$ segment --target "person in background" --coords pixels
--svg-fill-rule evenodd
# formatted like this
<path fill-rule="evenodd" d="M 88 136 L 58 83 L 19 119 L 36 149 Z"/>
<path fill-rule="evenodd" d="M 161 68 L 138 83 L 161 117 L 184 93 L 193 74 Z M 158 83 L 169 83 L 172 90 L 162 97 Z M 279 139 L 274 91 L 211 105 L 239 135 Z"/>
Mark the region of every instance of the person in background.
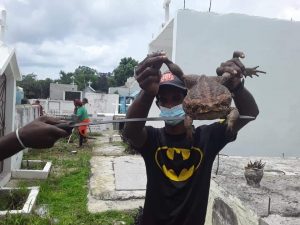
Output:
<path fill-rule="evenodd" d="M 83 98 L 82 101 L 83 106 L 84 106 L 88 103 L 88 99 L 87 98 Z"/>
<path fill-rule="evenodd" d="M 41 105 L 39 100 L 37 100 L 31 105 L 38 105 L 39 107 L 39 115 L 42 116 L 44 115 L 44 111 L 42 105 Z"/>
<path fill-rule="evenodd" d="M 86 123 L 90 122 L 90 120 L 88 116 L 86 108 L 84 107 L 82 102 L 78 99 L 75 99 L 74 102 L 75 108 L 77 108 L 76 111 L 76 117 L 78 122 L 82 123 Z M 87 130 L 88 126 L 87 125 L 83 125 L 78 127 L 79 135 L 79 146 L 77 147 L 82 147 L 82 145 L 85 140 L 86 143 L 87 135 Z"/>
<path fill-rule="evenodd" d="M 75 99 L 73 100 L 74 106 L 73 114 L 76 115 L 78 107 L 78 101 L 81 101 L 79 99 Z"/>
<path fill-rule="evenodd" d="M 88 104 L 88 99 L 87 98 L 83 98 L 82 101 L 84 107 L 86 107 L 86 104 Z M 91 131 L 91 130 L 90 126 L 88 126 L 89 130 L 90 133 Z M 86 142 L 88 138 L 87 136 L 84 140 Z"/>
<path fill-rule="evenodd" d="M 29 123 L 23 127 L 18 129 L 14 132 L 12 132 L 4 136 L 0 137 L 0 161 L 1 161 L 9 157 L 26 148 L 48 148 L 52 147 L 57 140 L 63 137 L 66 137 L 70 134 L 65 130 L 61 129 L 56 126 L 54 126 L 66 122 L 55 118 L 44 116 L 42 116 Z"/>

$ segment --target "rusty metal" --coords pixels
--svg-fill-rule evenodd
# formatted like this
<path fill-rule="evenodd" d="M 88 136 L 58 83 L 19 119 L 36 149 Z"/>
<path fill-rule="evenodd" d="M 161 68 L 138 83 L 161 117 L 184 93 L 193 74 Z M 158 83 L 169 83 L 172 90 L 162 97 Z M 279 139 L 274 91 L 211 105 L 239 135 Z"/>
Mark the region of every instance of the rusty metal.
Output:
<path fill-rule="evenodd" d="M 0 75 L 0 137 L 3 136 L 4 136 L 5 126 L 5 109 L 6 103 L 5 105 L 6 99 L 6 78 L 5 74 L 1 74 L 3 75 Z M 0 161 L 0 174 L 3 170 L 3 161 Z"/>

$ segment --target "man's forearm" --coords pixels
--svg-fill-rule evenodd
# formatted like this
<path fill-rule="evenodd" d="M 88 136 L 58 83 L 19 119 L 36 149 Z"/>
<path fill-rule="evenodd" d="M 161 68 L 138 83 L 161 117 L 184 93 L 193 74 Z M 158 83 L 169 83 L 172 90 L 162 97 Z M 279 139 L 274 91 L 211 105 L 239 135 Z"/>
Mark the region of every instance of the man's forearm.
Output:
<path fill-rule="evenodd" d="M 15 132 L 12 132 L 7 135 L 0 138 L 0 161 L 1 161 L 15 154 L 23 149 L 23 148 L 18 141 Z"/>
<path fill-rule="evenodd" d="M 154 97 L 149 95 L 142 90 L 138 96 L 131 105 L 126 115 L 126 118 L 145 118 L 147 117 L 153 101 Z M 128 138 L 135 136 L 135 134 L 139 134 L 139 132 L 141 132 L 145 125 L 145 122 L 128 122 L 130 123 L 125 123 L 123 134 Z"/>
<path fill-rule="evenodd" d="M 246 115 L 255 117 L 259 114 L 259 110 L 254 98 L 250 92 L 244 87 L 243 87 L 234 93 L 234 97 L 233 97 L 235 105 L 239 111 L 240 115 Z"/>
<path fill-rule="evenodd" d="M 251 116 L 256 118 L 259 113 L 259 110 L 257 105 L 253 97 L 249 91 L 245 88 L 243 87 L 234 93 L 234 97 L 233 97 L 235 104 L 235 105 L 238 110 L 240 115 L 242 115 Z M 252 120 L 240 119 L 234 124 L 232 131 L 230 132 L 236 133 L 243 127 Z"/>

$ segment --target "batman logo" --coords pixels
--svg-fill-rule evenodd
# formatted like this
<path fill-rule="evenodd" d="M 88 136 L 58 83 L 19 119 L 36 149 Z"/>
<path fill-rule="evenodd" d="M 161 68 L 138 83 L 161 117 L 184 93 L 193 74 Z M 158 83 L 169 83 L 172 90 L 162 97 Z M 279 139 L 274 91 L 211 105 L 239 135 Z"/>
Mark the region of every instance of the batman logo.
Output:
<path fill-rule="evenodd" d="M 160 147 L 156 150 L 155 159 L 157 164 L 162 171 L 169 179 L 173 181 L 180 182 L 188 180 L 194 173 L 200 165 L 203 158 L 203 152 L 198 148 L 192 147 L 191 149 L 179 148 Z"/>

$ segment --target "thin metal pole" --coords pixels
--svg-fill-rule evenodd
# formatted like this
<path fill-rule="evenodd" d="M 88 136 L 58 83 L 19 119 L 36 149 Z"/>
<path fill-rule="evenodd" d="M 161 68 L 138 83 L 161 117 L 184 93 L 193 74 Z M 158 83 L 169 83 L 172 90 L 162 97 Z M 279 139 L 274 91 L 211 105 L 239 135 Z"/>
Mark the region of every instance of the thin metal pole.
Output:
<path fill-rule="evenodd" d="M 211 9 L 211 6 L 212 0 L 210 0 L 209 11 L 210 13 Z"/>
<path fill-rule="evenodd" d="M 219 165 L 219 155 L 221 154 L 218 154 L 217 157 L 217 166 L 215 174 L 218 175 Z"/>
<path fill-rule="evenodd" d="M 185 0 L 184 1 L 184 10 L 185 8 Z"/>
<path fill-rule="evenodd" d="M 271 198 L 269 196 L 268 201 L 268 215 L 270 215 L 270 208 L 271 202 Z"/>

